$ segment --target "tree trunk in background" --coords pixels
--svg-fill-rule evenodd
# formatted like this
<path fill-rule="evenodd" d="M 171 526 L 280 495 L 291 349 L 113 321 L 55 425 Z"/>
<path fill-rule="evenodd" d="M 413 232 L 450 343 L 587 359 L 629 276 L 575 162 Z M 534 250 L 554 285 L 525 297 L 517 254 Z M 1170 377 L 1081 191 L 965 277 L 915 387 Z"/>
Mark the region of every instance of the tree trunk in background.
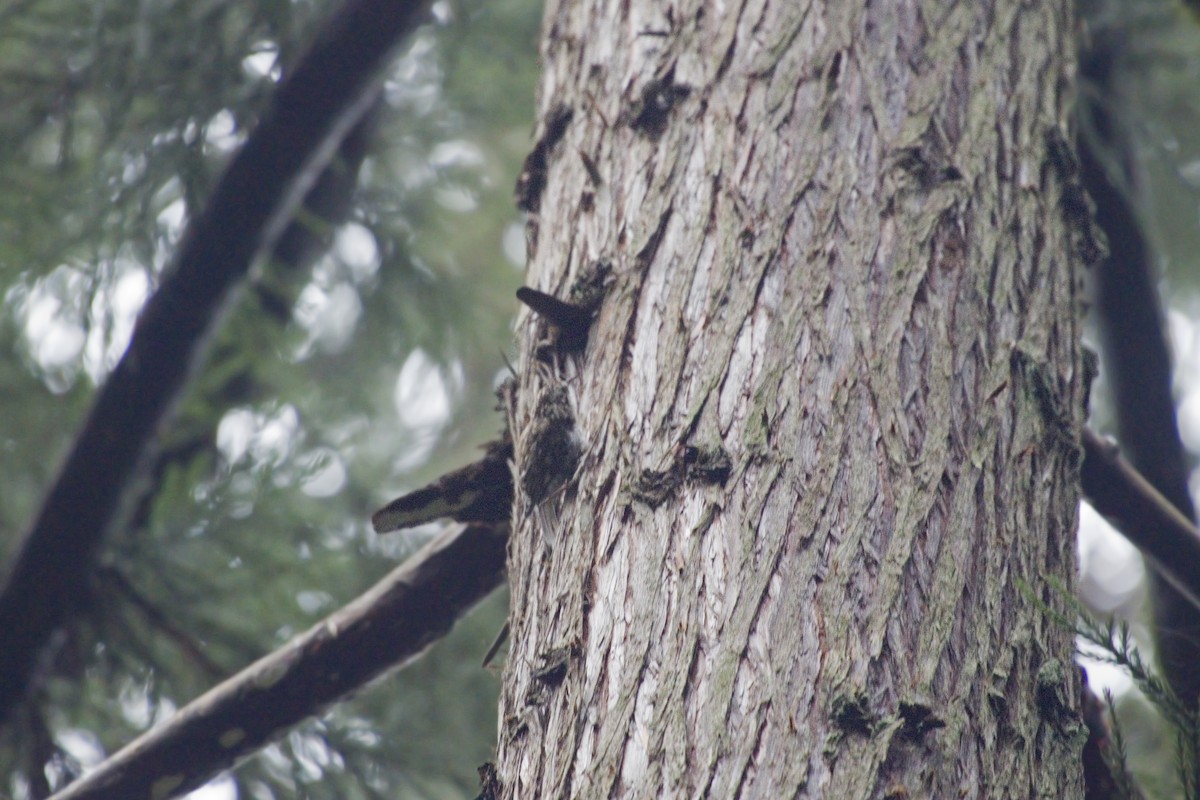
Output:
<path fill-rule="evenodd" d="M 1072 797 L 1082 792 L 1073 639 L 1027 598 L 1025 587 L 1055 608 L 1065 605 L 1045 579 L 1073 584 L 1082 383 L 1079 354 L 1081 248 L 1063 214 L 1079 201 L 1065 124 L 1070 82 L 1071 22 L 1064 3 L 741 3 L 551 1 L 545 16 L 540 138 L 521 181 L 522 202 L 531 209 L 529 285 L 562 297 L 610 267 L 608 290 L 583 353 L 554 355 L 544 345 L 545 326 L 526 315 L 520 322 L 521 365 L 514 423 L 519 471 L 571 468 L 539 436 L 565 390 L 585 449 L 576 478 L 532 511 L 523 480 L 510 554 L 512 645 L 502 691 L 498 767 L 504 797 Z"/>

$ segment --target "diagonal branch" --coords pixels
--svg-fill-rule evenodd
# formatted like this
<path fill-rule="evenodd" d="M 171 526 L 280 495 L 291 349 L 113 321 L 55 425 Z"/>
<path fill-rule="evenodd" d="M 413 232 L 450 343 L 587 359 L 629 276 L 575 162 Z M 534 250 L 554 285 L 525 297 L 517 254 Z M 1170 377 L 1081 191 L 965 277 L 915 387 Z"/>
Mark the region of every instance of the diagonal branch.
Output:
<path fill-rule="evenodd" d="M 373 588 L 279 650 L 263 658 L 187 705 L 161 726 L 146 733 L 56 795 L 53 800 L 153 797 L 162 800 L 193 790 L 299 724 L 389 670 L 409 663 L 503 581 L 508 524 L 478 525 L 448 530 L 377 584 Z"/>
<path fill-rule="evenodd" d="M 161 287 L 145 306 L 127 351 L 99 392 L 88 418 L 20 548 L 0 592 L 0 627 L 5 639 L 0 651 L 0 722 L 28 692 L 41 652 L 79 603 L 105 532 L 120 512 L 122 497 L 151 453 L 155 436 L 200 358 L 204 343 L 256 257 L 270 248 L 338 144 L 370 106 L 375 80 L 397 43 L 422 21 L 430 0 L 347 0 L 277 92 L 272 108 L 226 170 L 204 212 L 191 225 Z"/>
<path fill-rule="evenodd" d="M 1162 577 L 1178 592 L 1192 604 L 1191 614 L 1200 618 L 1200 534 L 1187 518 L 1154 488 L 1149 481 L 1122 458 L 1115 444 L 1105 441 L 1088 428 L 1083 431 L 1084 459 L 1081 470 L 1081 482 L 1084 495 L 1097 512 L 1109 520 L 1151 563 Z"/>

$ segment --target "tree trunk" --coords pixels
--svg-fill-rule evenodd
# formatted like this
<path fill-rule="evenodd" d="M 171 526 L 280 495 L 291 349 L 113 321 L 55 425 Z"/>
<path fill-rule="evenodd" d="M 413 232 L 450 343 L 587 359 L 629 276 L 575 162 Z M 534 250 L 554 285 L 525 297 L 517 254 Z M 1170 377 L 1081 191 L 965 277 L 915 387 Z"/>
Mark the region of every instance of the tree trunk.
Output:
<path fill-rule="evenodd" d="M 607 286 L 585 348 L 574 352 L 531 314 L 520 320 L 521 358 L 513 424 L 519 482 L 510 559 L 512 645 L 502 691 L 498 770 L 504 797 L 1072 797 L 1082 792 L 1073 639 L 1029 595 L 1060 609 L 1065 603 L 1046 578 L 1072 586 L 1083 385 L 1079 365 L 1080 265 L 1093 255 L 1087 230 L 1066 128 L 1072 25 L 1066 3 L 731 3 L 576 0 L 548 4 L 544 26 L 540 137 L 519 186 L 529 221 L 529 285 L 583 303 L 587 287 Z M 577 470 L 568 439 L 548 435 L 566 411 L 583 447 Z"/>

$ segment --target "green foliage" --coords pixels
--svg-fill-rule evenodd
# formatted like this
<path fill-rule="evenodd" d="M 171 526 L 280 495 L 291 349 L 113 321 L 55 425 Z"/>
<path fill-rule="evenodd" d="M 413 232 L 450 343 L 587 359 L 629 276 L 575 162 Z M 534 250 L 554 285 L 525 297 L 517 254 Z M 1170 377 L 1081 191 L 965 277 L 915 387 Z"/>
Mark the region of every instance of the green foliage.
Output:
<path fill-rule="evenodd" d="M 0 735 L 0 794 L 28 795 L 47 761 L 53 786 L 81 767 L 73 756 L 113 751 L 155 721 L 352 599 L 417 547 L 420 536 L 375 538 L 367 523 L 371 511 L 398 492 L 476 457 L 474 448 L 500 429 L 491 389 L 508 345 L 520 253 L 506 255 L 505 242 L 521 238 L 510 194 L 531 128 L 539 5 L 528 0 L 439 3 L 435 23 L 420 32 L 388 76 L 381 127 L 361 174 L 349 225 L 338 230 L 331 253 L 300 274 L 266 263 L 232 310 L 170 428 L 161 432 L 160 457 L 104 552 L 91 603 L 68 632 L 28 716 Z M 294 62 L 333 3 L 188 0 L 97 4 L 80 0 L 19 0 L 0 10 L 0 186 L 0 342 L 11 357 L 1 361 L 0 554 L 10 555 L 80 423 L 92 393 L 124 350 L 134 313 L 168 264 L 186 219 L 201 208 L 220 169 L 268 102 L 277 70 Z M 494 746 L 497 679 L 477 665 L 504 617 L 504 598 L 498 596 L 420 662 L 282 741 L 236 772 L 243 797 L 462 797 L 476 784 L 475 770 Z"/>
<path fill-rule="evenodd" d="M 1109 690 L 1105 690 L 1104 695 L 1105 704 L 1112 722 L 1111 728 L 1112 732 L 1110 749 L 1103 753 L 1107 766 L 1121 795 L 1130 798 L 1136 797 L 1140 794 L 1136 781 L 1129 771 L 1128 766 L 1129 762 L 1128 749 L 1123 730 L 1118 717 L 1113 693 Z"/>
<path fill-rule="evenodd" d="M 1119 709 L 1110 692 L 1104 694 L 1110 713 L 1113 745 L 1108 754 L 1110 771 L 1130 797 L 1137 796 L 1130 788 L 1138 784 L 1148 797 L 1167 797 L 1200 798 L 1200 784 L 1197 780 L 1198 759 L 1200 740 L 1200 717 L 1174 694 L 1165 680 L 1147 666 L 1134 641 L 1128 623 L 1111 619 L 1098 621 L 1079 606 L 1080 613 L 1076 627 L 1077 637 L 1093 646 L 1087 654 L 1098 660 L 1117 665 L 1127 671 L 1144 700 L 1158 717 L 1156 723 L 1145 720 L 1143 711 L 1136 725 L 1142 745 L 1139 752 L 1132 755 L 1126 738 L 1125 705 L 1131 705 L 1130 714 L 1140 701 L 1133 698 Z M 1146 740 L 1153 736 L 1155 727 L 1165 731 L 1173 741 L 1156 753 L 1146 747 Z M 1162 769 L 1161 756 L 1166 753 L 1173 753 L 1173 770 Z M 1173 771 L 1175 780 L 1166 779 Z"/>
<path fill-rule="evenodd" d="M 1197 722 L 1195 713 L 1176 697 L 1165 681 L 1151 670 L 1142 658 L 1133 639 L 1127 622 L 1110 618 L 1102 622 L 1091 616 L 1080 606 L 1076 606 L 1080 614 L 1076 627 L 1076 635 L 1100 649 L 1095 657 L 1125 669 L 1143 694 L 1173 728 L 1193 730 Z"/>
<path fill-rule="evenodd" d="M 1153 798 L 1183 797 L 1192 800 L 1200 797 L 1197 770 L 1200 766 L 1200 716 L 1176 695 L 1166 681 L 1149 666 L 1141 655 L 1128 622 L 1110 617 L 1100 620 L 1069 592 L 1065 586 L 1051 580 L 1048 587 L 1055 598 L 1073 614 L 1073 618 L 1046 603 L 1027 586 L 1022 587 L 1022 593 L 1055 623 L 1074 632 L 1081 645 L 1091 645 L 1081 649 L 1089 658 L 1120 667 L 1129 675 L 1141 695 L 1116 703 L 1110 691 L 1105 692 L 1111 730 L 1110 746 L 1103 752 L 1114 780 L 1129 797 L 1145 796 Z M 1128 726 L 1137 729 L 1137 747 L 1130 746 L 1126 733 Z M 1166 752 L 1174 755 L 1172 762 L 1164 763 L 1162 757 Z"/>

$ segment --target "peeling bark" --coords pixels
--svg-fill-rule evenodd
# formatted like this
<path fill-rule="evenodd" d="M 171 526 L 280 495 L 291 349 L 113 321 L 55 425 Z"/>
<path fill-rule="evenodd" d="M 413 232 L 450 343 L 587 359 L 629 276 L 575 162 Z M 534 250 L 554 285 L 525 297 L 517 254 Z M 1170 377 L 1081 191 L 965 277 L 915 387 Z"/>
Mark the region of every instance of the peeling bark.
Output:
<path fill-rule="evenodd" d="M 537 180 L 522 184 L 530 219 L 529 286 L 564 300 L 599 265 L 610 266 L 610 283 L 582 353 L 547 350 L 542 328 L 522 317 L 520 377 L 512 423 L 518 471 L 548 398 L 566 392 L 583 454 L 574 478 L 535 506 L 518 486 L 510 561 L 512 646 L 502 692 L 497 773 L 504 797 L 1080 797 L 1082 741 L 1072 636 L 1044 616 L 1022 589 L 1061 609 L 1045 578 L 1073 582 L 1083 384 L 1079 366 L 1080 266 L 1095 255 L 1066 219 L 1078 182 L 1063 158 L 1072 23 L 1065 4 L 966 3 L 770 4 L 607 2 L 550 3 L 545 14 Z"/>

